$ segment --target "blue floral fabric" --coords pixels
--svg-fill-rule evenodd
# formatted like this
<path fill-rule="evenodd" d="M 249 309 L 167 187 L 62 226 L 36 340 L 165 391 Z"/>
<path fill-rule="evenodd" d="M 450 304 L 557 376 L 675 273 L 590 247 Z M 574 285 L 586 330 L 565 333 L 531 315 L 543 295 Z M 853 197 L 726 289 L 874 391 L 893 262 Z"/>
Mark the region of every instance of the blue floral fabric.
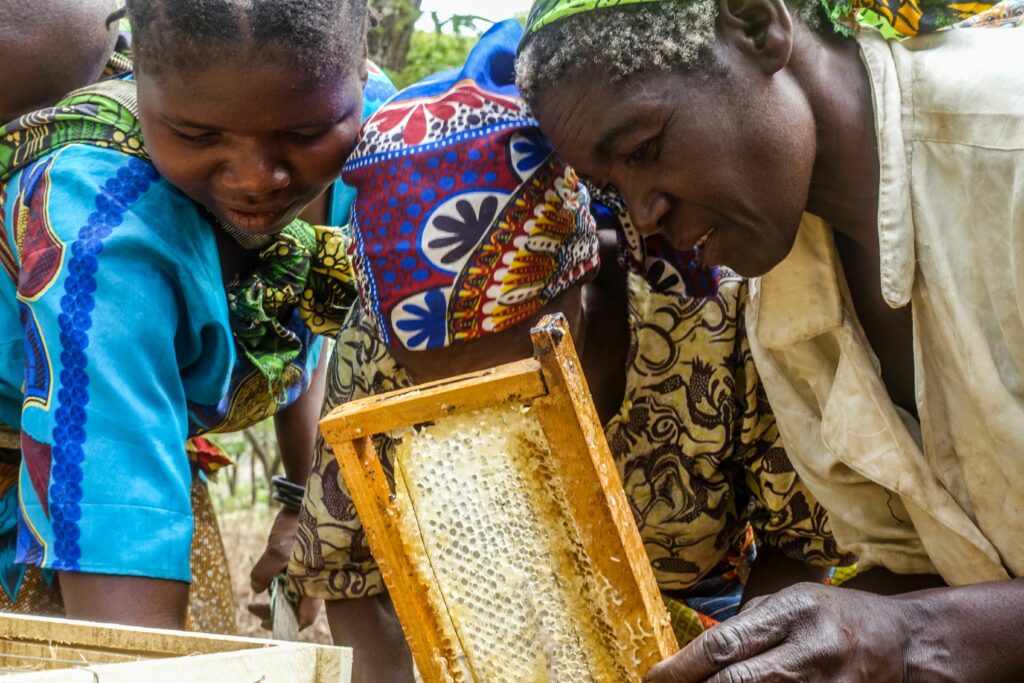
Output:
<path fill-rule="evenodd" d="M 192 528 L 190 493 L 192 469 L 185 453 L 185 439 L 193 434 L 246 427 L 281 408 L 269 400 L 262 376 L 235 352 L 213 228 L 195 204 L 163 180 L 148 162 L 111 150 L 74 144 L 18 172 L 0 192 L 3 220 L 2 247 L 18 268 L 0 279 L 0 344 L 4 349 L 0 377 L 0 421 L 22 431 L 22 457 L 16 561 L 51 569 L 144 576 L 188 581 Z M 292 368 L 286 405 L 303 394 L 320 351 L 320 341 L 306 331 L 303 355 Z M 288 325 L 298 332 L 305 329 L 295 315 Z"/>
<path fill-rule="evenodd" d="M 358 189 L 352 220 L 352 264 L 364 308 L 379 324 L 386 343 L 413 350 L 434 349 L 507 329 L 528 319 L 598 265 L 598 243 L 586 189 L 545 140 L 514 82 L 514 51 L 523 30 L 517 20 L 500 21 L 481 37 L 463 66 L 428 77 L 398 93 L 365 122 L 354 152 L 344 166 L 343 179 Z"/>

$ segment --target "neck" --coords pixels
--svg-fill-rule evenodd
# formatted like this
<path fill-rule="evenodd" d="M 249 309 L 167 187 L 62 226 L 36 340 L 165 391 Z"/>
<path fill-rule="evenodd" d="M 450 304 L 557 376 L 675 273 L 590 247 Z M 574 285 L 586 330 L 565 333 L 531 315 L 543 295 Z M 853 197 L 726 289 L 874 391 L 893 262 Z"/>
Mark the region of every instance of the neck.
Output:
<path fill-rule="evenodd" d="M 631 335 L 628 318 L 626 273 L 618 265 L 613 251 L 610 257 L 602 250 L 602 267 L 596 279 L 583 286 L 581 301 L 584 333 L 578 351 L 581 363 L 597 410 L 602 423 L 606 425 L 620 411 L 625 392 L 626 367 Z"/>
<path fill-rule="evenodd" d="M 804 48 L 793 52 L 803 55 L 800 71 L 816 122 L 817 150 L 806 210 L 828 221 L 835 229 L 867 250 L 877 251 L 877 219 L 879 164 L 871 90 L 866 69 L 861 60 L 858 44 L 852 39 L 829 40 L 806 28 L 798 34 Z"/>

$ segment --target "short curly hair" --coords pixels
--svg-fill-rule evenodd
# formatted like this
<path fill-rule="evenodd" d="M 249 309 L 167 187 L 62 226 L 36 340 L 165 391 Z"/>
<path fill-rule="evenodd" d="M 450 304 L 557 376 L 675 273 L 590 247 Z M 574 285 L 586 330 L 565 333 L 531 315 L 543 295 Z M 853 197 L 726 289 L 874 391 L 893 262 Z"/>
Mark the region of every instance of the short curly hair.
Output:
<path fill-rule="evenodd" d="M 232 52 L 237 58 L 244 59 L 254 50 L 285 57 L 310 77 L 321 78 L 339 68 L 345 68 L 362 62 L 364 55 L 363 47 L 371 20 L 367 0 L 126 0 L 124 10 L 110 18 L 127 15 L 132 27 L 134 57 L 142 70 L 156 73 L 166 66 L 192 66 L 212 57 L 222 58 Z"/>
<path fill-rule="evenodd" d="M 575 14 L 548 25 L 525 37 L 517 59 L 517 83 L 524 97 L 531 102 L 539 91 L 557 82 L 567 73 L 584 65 L 598 65 L 610 75 L 612 83 L 621 82 L 633 74 L 644 71 L 662 71 L 674 68 L 715 73 L 716 67 L 712 52 L 719 0 L 685 0 L 623 5 Z M 823 11 L 818 0 L 786 0 L 793 14 L 816 30 L 821 30 Z"/>

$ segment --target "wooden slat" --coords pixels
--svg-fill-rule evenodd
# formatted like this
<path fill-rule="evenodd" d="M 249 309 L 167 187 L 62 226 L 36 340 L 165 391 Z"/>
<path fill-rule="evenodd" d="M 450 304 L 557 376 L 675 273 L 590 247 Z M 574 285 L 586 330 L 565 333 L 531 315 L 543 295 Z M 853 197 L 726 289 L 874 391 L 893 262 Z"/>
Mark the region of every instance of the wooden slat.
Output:
<path fill-rule="evenodd" d="M 152 658 L 152 655 L 78 646 L 14 640 L 0 640 L 0 670 L 11 669 L 39 670 L 44 669 L 63 669 L 72 665 L 132 662 Z"/>
<path fill-rule="evenodd" d="M 621 642 L 630 642 L 639 623 L 640 631 L 653 634 L 645 649 L 638 653 L 641 660 L 639 674 L 677 651 L 678 647 L 653 571 L 634 520 L 585 378 L 579 365 L 565 319 L 560 316 L 545 316 L 532 332 L 535 353 L 542 366 L 550 396 L 533 404 L 551 449 L 553 465 L 563 483 L 570 512 L 581 534 L 581 540 L 594 567 L 617 588 L 633 592 L 625 595 L 621 610 L 612 621 Z M 605 532 L 614 528 L 615 534 Z"/>
<path fill-rule="evenodd" d="M 13 668 L 31 664 L 30 658 L 40 657 L 35 669 L 51 668 L 55 670 L 7 674 L 2 680 L 14 683 L 122 683 L 142 681 L 149 683 L 251 683 L 255 681 L 307 683 L 349 683 L 351 677 L 352 649 L 299 643 L 284 643 L 267 640 L 129 627 L 119 625 L 5 614 L 0 616 L 0 666 Z"/>
<path fill-rule="evenodd" d="M 401 539 L 397 511 L 391 503 L 391 491 L 380 461 L 369 436 L 349 441 L 334 441 L 332 445 L 342 473 L 366 534 L 366 539 L 375 558 L 420 673 L 426 681 L 461 681 L 461 676 L 449 670 L 447 663 L 457 661 L 457 652 L 446 635 L 438 614 L 430 602 L 427 590 L 416 573 L 414 564 Z"/>
<path fill-rule="evenodd" d="M 527 402 L 547 393 L 539 363 L 531 358 L 483 371 L 356 400 L 338 407 L 320 422 L 322 432 L 329 442 L 333 444 L 462 413 L 480 409 L 506 402 Z"/>
<path fill-rule="evenodd" d="M 105 664 L 64 670 L 13 674 L 2 679 L 8 683 L 256 683 L 348 683 L 350 674 L 339 666 L 333 667 L 333 675 L 323 664 L 317 647 L 303 644 L 283 644 L 273 647 L 253 650 L 151 660 L 126 664 Z"/>
<path fill-rule="evenodd" d="M 272 647 L 276 644 L 268 640 L 182 632 L 167 630 L 141 628 L 119 625 L 9 614 L 5 614 L 0 617 L 0 640 L 9 640 L 40 643 L 109 651 L 153 657 L 197 654 Z"/>

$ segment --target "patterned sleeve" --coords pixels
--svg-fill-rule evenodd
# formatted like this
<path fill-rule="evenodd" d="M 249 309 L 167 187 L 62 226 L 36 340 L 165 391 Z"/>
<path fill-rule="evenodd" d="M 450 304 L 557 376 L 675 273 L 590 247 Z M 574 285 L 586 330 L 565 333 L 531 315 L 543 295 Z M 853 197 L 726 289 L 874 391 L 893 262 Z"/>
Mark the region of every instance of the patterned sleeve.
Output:
<path fill-rule="evenodd" d="M 776 548 L 788 557 L 816 566 L 831 566 L 855 562 L 854 556 L 841 552 L 833 538 L 827 514 L 796 474 L 784 449 L 777 425 L 751 354 L 741 312 L 736 346 L 737 390 L 740 401 L 738 455 L 744 465 L 746 485 L 752 500 L 750 519 L 758 541 Z M 747 297 L 745 282 L 740 295 L 741 306 Z"/>
<path fill-rule="evenodd" d="M 186 375 L 195 372 L 190 382 L 197 398 L 212 397 L 225 389 L 233 356 L 226 316 L 208 301 L 209 282 L 219 282 L 216 260 L 201 253 L 215 248 L 209 227 L 197 238 L 184 236 L 198 231 L 198 212 L 144 161 L 99 148 L 69 147 L 13 177 L 20 189 L 14 209 L 19 261 L 18 300 L 25 337 L 24 352 L 25 383 L 21 421 L 22 461 L 17 562 L 58 570 L 190 581 L 189 559 L 193 524 L 190 499 L 191 471 L 184 447 L 187 430 Z"/>
<path fill-rule="evenodd" d="M 303 595 L 325 599 L 351 599 L 376 595 L 384 591 L 384 583 L 368 546 L 363 529 L 331 448 L 319 433 L 300 518 L 300 524 L 288 571 L 292 588 Z M 364 318 L 359 307 L 354 307 L 337 339 L 328 367 L 327 386 L 323 414 L 342 404 L 359 398 L 408 386 L 410 382 L 388 353 L 386 347 L 373 332 L 373 326 Z M 386 438 L 378 435 L 374 439 L 375 448 L 382 458 L 386 474 L 391 477 L 392 445 Z"/>

